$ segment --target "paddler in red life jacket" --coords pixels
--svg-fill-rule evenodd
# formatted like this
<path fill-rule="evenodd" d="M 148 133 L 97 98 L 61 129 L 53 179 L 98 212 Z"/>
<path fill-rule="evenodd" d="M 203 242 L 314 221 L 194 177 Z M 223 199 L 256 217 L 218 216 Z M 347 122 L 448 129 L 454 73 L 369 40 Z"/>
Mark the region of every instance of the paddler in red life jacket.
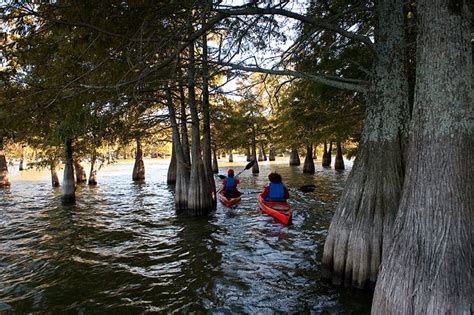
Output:
<path fill-rule="evenodd" d="M 238 197 L 242 194 L 237 190 L 237 185 L 241 182 L 235 177 L 234 176 L 234 171 L 233 169 L 229 169 L 227 173 L 227 177 L 223 180 L 223 185 L 222 190 L 224 190 L 224 196 L 227 198 L 233 198 Z"/>
<path fill-rule="evenodd" d="M 262 194 L 262 198 L 267 201 L 286 201 L 289 197 L 289 193 L 287 189 L 283 183 L 282 184 L 282 179 L 281 175 L 275 172 L 269 174 L 268 178 L 270 182 L 265 188 Z"/>

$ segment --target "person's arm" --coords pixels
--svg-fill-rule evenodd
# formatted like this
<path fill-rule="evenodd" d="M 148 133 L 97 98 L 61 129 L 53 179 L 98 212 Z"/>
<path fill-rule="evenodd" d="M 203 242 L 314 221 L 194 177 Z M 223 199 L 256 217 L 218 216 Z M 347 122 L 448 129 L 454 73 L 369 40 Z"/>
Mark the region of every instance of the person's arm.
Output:
<path fill-rule="evenodd" d="M 269 186 L 266 186 L 264 189 L 264 190 L 261 195 L 263 199 L 264 198 L 265 199 L 269 194 Z"/>

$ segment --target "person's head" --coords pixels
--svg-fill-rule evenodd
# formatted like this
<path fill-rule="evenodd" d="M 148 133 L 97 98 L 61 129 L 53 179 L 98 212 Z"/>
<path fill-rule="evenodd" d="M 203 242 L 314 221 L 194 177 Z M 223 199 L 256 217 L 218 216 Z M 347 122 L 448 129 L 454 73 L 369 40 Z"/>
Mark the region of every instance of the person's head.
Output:
<path fill-rule="evenodd" d="M 276 172 L 273 172 L 269 174 L 268 178 L 270 182 L 275 183 L 280 183 L 282 182 L 282 178 L 280 174 Z"/>
<path fill-rule="evenodd" d="M 234 170 L 233 169 L 229 169 L 227 173 L 228 175 L 228 177 L 233 177 L 234 175 Z"/>

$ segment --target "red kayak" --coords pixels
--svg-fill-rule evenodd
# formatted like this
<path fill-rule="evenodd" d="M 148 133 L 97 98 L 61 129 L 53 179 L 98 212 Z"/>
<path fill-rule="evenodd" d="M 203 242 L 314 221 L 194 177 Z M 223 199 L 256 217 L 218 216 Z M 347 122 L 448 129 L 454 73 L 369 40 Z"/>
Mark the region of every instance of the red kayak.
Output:
<path fill-rule="evenodd" d="M 291 206 L 286 202 L 275 202 L 265 201 L 260 194 L 258 197 L 258 202 L 260 207 L 262 211 L 273 217 L 277 219 L 286 225 L 291 224 L 292 218 L 292 213 Z"/>
<path fill-rule="evenodd" d="M 220 191 L 216 194 L 218 195 L 218 199 L 222 202 L 221 203 L 228 207 L 231 207 L 238 204 L 241 200 L 241 197 L 230 198 L 226 198 L 224 194 L 224 191 Z"/>

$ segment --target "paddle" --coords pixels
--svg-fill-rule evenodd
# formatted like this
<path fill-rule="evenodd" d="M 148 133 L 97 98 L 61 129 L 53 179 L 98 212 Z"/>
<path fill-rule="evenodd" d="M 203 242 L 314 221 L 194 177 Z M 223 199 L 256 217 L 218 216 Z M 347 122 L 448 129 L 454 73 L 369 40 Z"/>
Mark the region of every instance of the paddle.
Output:
<path fill-rule="evenodd" d="M 239 176 L 240 174 L 246 170 L 250 169 L 251 168 L 252 168 L 255 163 L 255 160 L 253 160 L 249 162 L 243 170 L 238 173 L 235 177 Z M 219 175 L 217 176 L 221 179 L 225 179 L 227 177 L 223 175 Z"/>

